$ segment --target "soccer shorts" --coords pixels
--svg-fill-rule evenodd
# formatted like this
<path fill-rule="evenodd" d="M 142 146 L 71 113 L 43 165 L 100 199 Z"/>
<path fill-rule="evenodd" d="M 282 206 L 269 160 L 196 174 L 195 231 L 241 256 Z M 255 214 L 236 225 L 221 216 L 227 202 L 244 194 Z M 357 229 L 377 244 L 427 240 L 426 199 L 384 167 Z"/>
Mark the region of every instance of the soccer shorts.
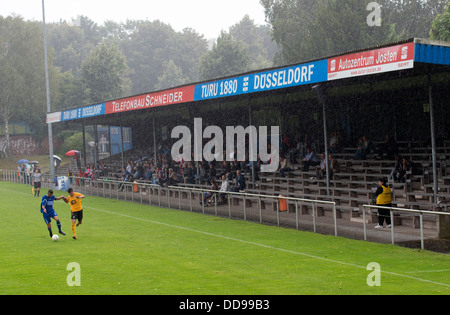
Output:
<path fill-rule="evenodd" d="M 71 212 L 71 219 L 74 220 L 79 220 L 77 221 L 81 222 L 83 218 L 83 210 L 82 210 L 75 212 Z"/>
<path fill-rule="evenodd" d="M 53 212 L 43 213 L 43 218 L 46 224 L 49 224 L 50 223 L 52 218 L 55 219 L 53 218 L 57 217 L 57 214 L 54 210 Z"/>

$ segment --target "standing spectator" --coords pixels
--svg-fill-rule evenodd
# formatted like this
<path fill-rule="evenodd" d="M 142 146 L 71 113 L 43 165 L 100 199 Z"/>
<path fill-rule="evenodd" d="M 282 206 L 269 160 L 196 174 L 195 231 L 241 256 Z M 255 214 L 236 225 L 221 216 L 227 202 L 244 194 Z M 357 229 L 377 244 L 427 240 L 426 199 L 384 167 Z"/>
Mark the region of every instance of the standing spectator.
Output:
<path fill-rule="evenodd" d="M 42 180 L 42 176 L 38 169 L 36 169 L 34 175 L 33 173 L 34 187 L 34 196 L 37 197 L 35 196 L 39 197 L 41 185 Z"/>
<path fill-rule="evenodd" d="M 387 184 L 387 178 L 381 178 L 378 183 L 378 188 L 375 195 L 376 197 L 376 206 L 388 207 L 388 208 L 392 207 L 392 193 L 391 189 Z M 391 229 L 391 224 L 390 209 L 378 209 L 379 219 L 379 224 L 374 227 L 378 229 L 383 227 L 385 221 L 386 223 L 386 227 Z"/>

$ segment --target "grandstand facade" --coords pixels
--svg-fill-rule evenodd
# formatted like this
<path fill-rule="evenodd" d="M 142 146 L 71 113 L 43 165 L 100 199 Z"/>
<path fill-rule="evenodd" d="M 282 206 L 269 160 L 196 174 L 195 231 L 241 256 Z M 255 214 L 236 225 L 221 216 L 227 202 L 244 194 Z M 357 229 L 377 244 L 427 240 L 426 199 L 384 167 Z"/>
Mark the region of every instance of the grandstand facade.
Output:
<path fill-rule="evenodd" d="M 78 121 L 85 130 L 91 128 L 95 141 L 93 159 L 103 159 L 109 166 L 110 176 L 115 174 L 119 178 L 127 160 L 153 161 L 172 145 L 171 130 L 181 124 L 193 128 L 194 118 L 201 117 L 204 126 L 280 126 L 282 141 L 281 155 L 290 162 L 289 171 L 255 175 L 251 170 L 244 172 L 247 180 L 246 191 L 336 202 L 339 217 L 354 222 L 361 221 L 362 205 L 372 203 L 374 190 L 380 177 L 388 177 L 393 189 L 394 206 L 432 211 L 450 199 L 450 150 L 449 125 L 446 120 L 450 113 L 450 43 L 418 39 L 409 40 L 360 50 L 298 64 L 262 70 L 125 98 L 47 114 L 47 123 L 63 123 L 67 121 Z M 320 165 L 305 170 L 303 163 L 306 145 L 318 154 L 331 152 L 341 167 L 328 178 L 320 176 Z M 399 159 L 405 159 L 414 166 L 397 178 L 394 170 Z M 359 138 L 372 142 L 372 150 L 362 157 L 357 156 Z M 398 218 L 398 224 L 417 226 L 414 216 Z M 395 150 L 385 151 L 387 136 L 395 146 Z M 432 220 L 425 226 L 438 230 L 440 223 Z M 210 184 L 200 182 L 190 183 L 183 181 L 179 185 L 193 186 Z M 312 89 L 318 84 L 322 88 L 319 95 Z M 132 144 L 125 153 L 124 139 Z M 222 171 L 220 163 L 216 163 L 217 175 Z M 320 215 L 327 216 L 327 210 L 319 210 Z M 114 141 L 116 147 L 102 145 Z M 117 129 L 123 136 L 117 139 Z M 310 209 L 300 210 L 307 213 Z"/>

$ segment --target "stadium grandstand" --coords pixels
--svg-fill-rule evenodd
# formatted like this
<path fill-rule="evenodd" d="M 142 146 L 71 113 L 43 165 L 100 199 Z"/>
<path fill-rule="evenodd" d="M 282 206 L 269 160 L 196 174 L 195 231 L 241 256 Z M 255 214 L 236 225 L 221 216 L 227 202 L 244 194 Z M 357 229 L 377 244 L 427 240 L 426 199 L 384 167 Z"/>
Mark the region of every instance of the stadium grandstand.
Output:
<path fill-rule="evenodd" d="M 336 202 L 337 217 L 350 225 L 362 222 L 363 205 L 374 203 L 374 193 L 380 178 L 386 178 L 393 189 L 393 207 L 434 211 L 442 208 L 450 199 L 450 150 L 449 125 L 446 120 L 450 115 L 450 43 L 418 39 L 402 41 L 282 67 L 266 69 L 116 100 L 107 100 L 100 104 L 85 105 L 47 115 L 47 123 L 79 122 L 84 133 L 90 133 L 95 143 L 90 145 L 86 143 L 82 169 L 71 171 L 92 180 L 104 179 L 133 182 L 192 188 L 205 188 L 220 187 L 223 175 L 235 187 L 238 170 L 245 177 L 245 189 L 241 186 L 235 191 Z M 171 160 L 171 147 L 178 139 L 171 139 L 172 128 L 182 125 L 194 130 L 194 118 L 201 118 L 203 127 L 217 126 L 225 130 L 226 126 L 280 126 L 280 166 L 276 172 L 264 173 L 260 171 L 261 161 L 195 162 Z M 395 225 L 418 228 L 417 217 L 397 215 Z M 424 221 L 425 228 L 439 233 L 442 222 L 433 217 Z M 330 210 L 325 207 L 316 209 L 318 216 L 331 217 Z M 312 213 L 311 205 L 300 205 L 300 214 Z M 328 172 L 321 162 L 326 155 L 330 156 Z M 286 213 L 293 213 L 297 205 L 287 203 Z M 269 203 L 264 209 L 276 209 L 280 204 Z M 256 206 L 247 201 L 248 210 Z M 60 169 L 61 175 L 67 175 L 67 170 Z M 308 160 L 314 152 L 317 159 Z M 210 139 L 203 139 L 204 146 Z M 120 190 L 116 194 L 127 194 Z"/>

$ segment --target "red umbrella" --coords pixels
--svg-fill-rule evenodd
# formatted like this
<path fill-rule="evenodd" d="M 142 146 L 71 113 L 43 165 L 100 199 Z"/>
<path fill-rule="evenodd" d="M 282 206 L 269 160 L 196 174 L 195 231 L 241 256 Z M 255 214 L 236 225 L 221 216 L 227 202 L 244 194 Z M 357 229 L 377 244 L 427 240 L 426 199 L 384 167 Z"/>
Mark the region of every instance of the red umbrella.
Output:
<path fill-rule="evenodd" d="M 64 155 L 69 156 L 76 156 L 80 154 L 80 152 L 76 150 L 73 150 L 69 151 Z"/>

